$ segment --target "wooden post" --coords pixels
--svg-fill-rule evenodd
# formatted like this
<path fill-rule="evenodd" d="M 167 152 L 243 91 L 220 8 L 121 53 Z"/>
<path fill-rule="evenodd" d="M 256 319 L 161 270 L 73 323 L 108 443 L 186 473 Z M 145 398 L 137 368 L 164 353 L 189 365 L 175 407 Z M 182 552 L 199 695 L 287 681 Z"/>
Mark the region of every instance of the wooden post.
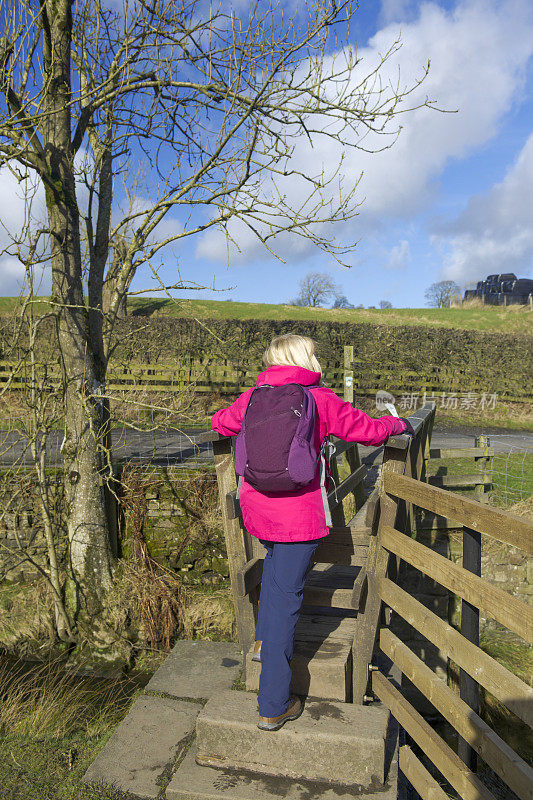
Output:
<path fill-rule="evenodd" d="M 345 455 L 350 473 L 355 472 L 361 465 L 361 461 L 357 443 L 354 443 L 352 447 L 345 451 Z M 363 484 L 359 482 L 354 488 L 353 493 L 356 512 L 363 506 L 366 500 Z"/>
<path fill-rule="evenodd" d="M 353 366 L 354 350 L 353 346 L 344 346 L 344 400 L 353 404 L 354 397 L 353 384 L 354 375 L 353 370 Z"/>
<path fill-rule="evenodd" d="M 480 577 L 481 574 L 481 533 L 464 526 L 463 531 L 463 550 L 462 567 Z M 463 599 L 461 614 L 461 633 L 466 639 L 477 647 L 479 646 L 479 609 Z M 477 715 L 479 711 L 479 686 L 475 679 L 468 675 L 464 670 L 460 668 L 460 697 Z M 473 748 L 460 736 L 458 742 L 458 754 L 469 769 L 474 773 L 477 768 L 477 755 Z"/>
<path fill-rule="evenodd" d="M 490 444 L 489 438 L 485 435 L 481 435 L 475 438 L 475 447 L 480 448 L 480 456 L 474 456 L 474 460 L 477 468 L 475 471 L 479 476 L 480 483 L 476 484 L 474 490 L 474 498 L 479 502 L 487 502 L 487 499 L 485 489 L 485 482 L 487 475 L 487 468 L 492 458 L 486 454 L 486 449 Z"/>
<path fill-rule="evenodd" d="M 352 699 L 354 704 L 363 705 L 369 681 L 369 669 L 372 659 L 380 623 L 382 606 L 379 591 L 379 580 L 387 576 L 390 555 L 381 545 L 380 531 L 383 524 L 395 527 L 400 508 L 405 503 L 382 492 L 381 483 L 379 492 L 380 496 L 379 526 L 377 531 L 373 530 L 370 541 L 366 567 L 368 576 L 367 593 L 364 609 L 359 612 L 352 650 L 353 674 Z M 382 472 L 391 471 L 403 474 L 409 447 L 397 449 L 386 444 L 384 450 Z"/>
<path fill-rule="evenodd" d="M 345 527 L 345 518 L 343 506 L 341 501 L 331 512 L 331 516 L 332 526 Z M 337 458 L 336 453 L 331 457 L 330 464 L 330 471 L 333 487 L 338 487 L 340 483 Z"/>
<path fill-rule="evenodd" d="M 214 459 L 221 507 L 232 591 L 237 624 L 239 642 L 243 648 L 244 658 L 254 640 L 255 634 L 255 619 L 252 595 L 241 596 L 238 592 L 236 574 L 252 556 L 251 548 L 238 518 L 234 519 L 229 519 L 226 501 L 226 495 L 235 490 L 237 485 L 230 437 L 223 437 L 213 442 Z"/>

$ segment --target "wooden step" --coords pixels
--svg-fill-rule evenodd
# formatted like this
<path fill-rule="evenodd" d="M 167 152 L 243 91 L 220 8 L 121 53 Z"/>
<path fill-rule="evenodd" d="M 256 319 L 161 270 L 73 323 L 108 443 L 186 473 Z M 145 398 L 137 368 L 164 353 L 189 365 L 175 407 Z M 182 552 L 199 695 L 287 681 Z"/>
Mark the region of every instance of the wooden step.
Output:
<path fill-rule="evenodd" d="M 363 566 L 366 562 L 370 537 L 370 529 L 364 526 L 352 527 L 330 527 L 330 534 L 321 540 L 313 556 L 313 561 L 334 563 L 341 565 Z"/>
<path fill-rule="evenodd" d="M 351 609 L 353 585 L 359 571 L 360 567 L 319 562 L 313 565 L 312 569 L 308 572 L 304 588 L 303 601 L 305 605 L 326 606 Z"/>
<path fill-rule="evenodd" d="M 291 688 L 294 693 L 322 698 L 345 701 L 349 700 L 351 692 L 351 650 L 355 628 L 355 619 L 301 613 L 296 627 L 292 666 L 292 677 Z M 246 686 L 249 691 L 258 691 L 261 666 L 259 662 L 252 661 L 253 646 L 246 657 Z"/>

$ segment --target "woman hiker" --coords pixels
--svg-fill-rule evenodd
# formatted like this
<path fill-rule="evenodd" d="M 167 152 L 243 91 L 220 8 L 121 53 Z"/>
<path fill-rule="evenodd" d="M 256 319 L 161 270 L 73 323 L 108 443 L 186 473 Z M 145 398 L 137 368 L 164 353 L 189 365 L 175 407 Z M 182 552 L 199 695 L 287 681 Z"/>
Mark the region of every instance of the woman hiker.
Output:
<path fill-rule="evenodd" d="M 245 435 L 248 468 L 254 454 L 256 461 L 254 470 L 244 471 L 244 478 L 239 478 L 239 497 L 244 525 L 248 532 L 259 539 L 266 549 L 263 569 L 253 658 L 261 662 L 258 698 L 259 718 L 258 727 L 263 730 L 277 730 L 287 721 L 296 719 L 303 712 L 303 701 L 289 692 L 292 673 L 290 664 L 293 652 L 294 632 L 301 608 L 304 582 L 313 553 L 322 538 L 328 535 L 329 512 L 325 507 L 325 478 L 317 457 L 327 436 L 334 435 L 343 440 L 378 446 L 384 443 L 390 435 L 405 433 L 415 434 L 411 424 L 405 419 L 392 416 L 373 418 L 339 398 L 333 391 L 321 384 L 321 367 L 315 355 L 315 342 L 310 338 L 290 333 L 273 338 L 262 359 L 267 369 L 257 377 L 257 387 L 286 387 L 286 393 L 260 391 L 263 404 L 254 405 L 254 409 L 273 409 L 272 418 L 265 413 L 265 424 L 261 432 L 261 419 L 254 418 L 254 425 L 250 425 L 252 410 L 246 414 L 253 389 L 246 390 L 227 408 L 217 411 L 212 417 L 211 428 L 224 436 Z M 284 481 L 270 478 L 269 486 L 278 490 L 262 491 L 258 489 L 276 458 L 285 457 L 283 435 L 286 416 L 278 411 L 288 398 L 301 398 L 300 405 L 292 401 L 290 421 L 300 426 L 294 438 L 305 450 L 305 418 L 306 414 L 312 428 L 308 433 L 314 458 L 309 482 L 297 488 L 279 491 Z M 257 469 L 257 459 L 264 459 L 264 475 Z M 253 434 L 260 445 L 254 451 Z M 300 478 L 305 469 L 300 465 Z M 313 397 L 306 401 L 307 392 Z"/>

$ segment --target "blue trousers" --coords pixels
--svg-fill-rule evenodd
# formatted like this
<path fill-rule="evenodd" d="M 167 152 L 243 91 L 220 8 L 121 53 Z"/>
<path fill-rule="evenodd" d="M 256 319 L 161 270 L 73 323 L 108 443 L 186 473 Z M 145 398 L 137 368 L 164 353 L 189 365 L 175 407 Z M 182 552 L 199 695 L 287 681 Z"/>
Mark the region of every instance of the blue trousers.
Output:
<path fill-rule="evenodd" d="M 261 652 L 261 668 L 258 697 L 259 715 L 269 717 L 278 716 L 287 710 L 289 703 L 289 690 L 292 674 L 290 663 L 293 654 L 294 632 L 301 608 L 305 578 L 312 554 L 321 540 L 297 542 L 276 542 L 260 540 L 267 550 L 264 562 L 255 639 L 262 641 Z"/>

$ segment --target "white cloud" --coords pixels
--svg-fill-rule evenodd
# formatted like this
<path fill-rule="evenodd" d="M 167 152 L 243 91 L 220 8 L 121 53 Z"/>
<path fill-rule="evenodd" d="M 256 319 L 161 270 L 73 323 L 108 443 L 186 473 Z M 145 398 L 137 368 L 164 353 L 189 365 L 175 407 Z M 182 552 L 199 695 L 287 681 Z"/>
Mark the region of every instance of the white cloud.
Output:
<path fill-rule="evenodd" d="M 404 219 L 427 207 L 438 189 L 437 179 L 449 161 L 467 157 L 496 135 L 502 120 L 519 98 L 523 86 L 526 65 L 533 52 L 533 8 L 524 0 L 465 0 L 449 11 L 432 2 L 422 3 L 414 21 L 408 3 L 389 2 L 384 10 L 389 18 L 397 18 L 399 11 L 408 12 L 410 21 L 400 24 L 396 21 L 383 27 L 358 54 L 362 60 L 353 79 L 358 81 L 377 64 L 381 53 L 386 52 L 401 30 L 402 47 L 382 70 L 382 80 L 396 82 L 399 67 L 403 85 L 410 85 L 421 73 L 424 64 L 431 58 L 430 72 L 420 89 L 407 100 L 411 106 L 422 102 L 427 95 L 442 108 L 458 109 L 457 113 L 444 114 L 423 108 L 397 118 L 403 127 L 398 141 L 391 149 L 375 154 L 346 149 L 343 170 L 345 181 L 351 185 L 363 174 L 357 193 L 364 202 L 356 218 L 341 230 L 344 239 L 356 239 L 394 219 Z M 342 150 L 329 138 L 316 139 L 313 149 L 303 136 L 297 144 L 293 162 L 296 168 L 307 170 L 310 164 L 329 167 L 338 163 Z M 235 226 L 231 229 L 238 239 L 242 252 L 231 249 L 231 262 L 245 262 L 260 255 L 262 248 L 250 232 Z M 199 242 L 197 255 L 224 262 L 226 255 L 224 237 L 211 230 Z M 308 185 L 305 181 L 281 179 L 280 193 L 288 197 L 296 208 L 305 199 Z M 309 252 L 310 245 L 290 238 L 277 244 L 286 258 L 301 257 Z"/>
<path fill-rule="evenodd" d="M 533 275 L 533 218 L 531 214 L 531 199 L 533 195 L 533 134 L 531 134 L 519 155 L 502 182 L 495 185 L 486 193 L 472 197 L 463 213 L 452 223 L 441 226 L 435 241 L 445 250 L 443 277 L 462 283 L 468 283 L 482 278 L 491 273 L 515 272 L 519 278 Z"/>
<path fill-rule="evenodd" d="M 27 216 L 30 212 L 32 222 L 35 227 L 39 225 L 45 217 L 44 193 L 39 185 L 32 200 L 30 211 L 25 199 L 25 192 L 33 193 L 30 180 L 20 183 L 11 171 L 4 167 L 0 171 L 0 296 L 6 296 L 19 295 L 25 275 L 24 267 L 14 253 L 12 242 L 22 230 L 27 221 Z M 40 269 L 34 279 L 39 282 L 42 277 Z"/>
<path fill-rule="evenodd" d="M 390 270 L 404 270 L 411 260 L 411 256 L 409 242 L 406 240 L 402 240 L 399 244 L 392 248 L 386 268 Z"/>

